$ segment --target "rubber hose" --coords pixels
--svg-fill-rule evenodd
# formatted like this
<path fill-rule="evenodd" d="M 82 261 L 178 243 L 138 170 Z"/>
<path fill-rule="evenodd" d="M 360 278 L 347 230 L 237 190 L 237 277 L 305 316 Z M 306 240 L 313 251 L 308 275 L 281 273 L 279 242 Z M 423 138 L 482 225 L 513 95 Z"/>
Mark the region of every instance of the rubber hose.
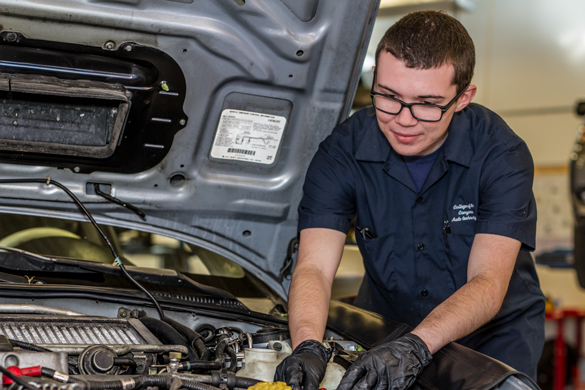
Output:
<path fill-rule="evenodd" d="M 262 382 L 261 380 L 245 377 L 236 376 L 235 381 L 235 387 L 240 388 L 246 389 L 251 386 L 253 386 L 258 383 Z"/>
<path fill-rule="evenodd" d="M 223 365 L 225 361 L 224 352 L 227 347 L 228 347 L 227 340 L 226 341 L 227 336 L 226 336 L 221 337 L 220 335 L 220 339 L 216 346 L 215 353 L 215 362 L 219 362 Z"/>
<path fill-rule="evenodd" d="M 147 376 L 141 376 L 133 378 L 135 382 L 134 389 L 138 389 L 150 387 L 157 387 L 160 389 L 170 389 L 174 377 L 170 375 L 149 375 Z M 79 388 L 87 390 L 123 390 L 124 386 L 123 381 L 118 380 L 104 382 L 92 381 L 83 382 L 79 383 Z M 220 390 L 219 388 L 211 385 L 199 382 L 194 380 L 181 377 L 182 386 L 180 387 L 189 390 Z"/>
<path fill-rule="evenodd" d="M 113 381 L 102 382 L 94 381 L 88 381 L 84 383 L 85 385 L 85 389 L 88 390 L 123 390 L 124 388 L 122 381 L 118 380 Z"/>
<path fill-rule="evenodd" d="M 156 387 L 164 389 L 170 389 L 173 377 L 169 375 L 150 375 L 148 376 L 142 376 L 135 378 L 136 384 L 135 388 L 139 389 L 143 387 Z"/>
<path fill-rule="evenodd" d="M 188 327 L 170 318 L 165 316 L 162 320 L 171 326 L 185 337 L 190 344 L 197 352 L 200 360 L 210 360 L 210 354 L 202 339 L 204 338 L 200 334 Z"/>
<path fill-rule="evenodd" d="M 149 317 L 138 318 L 154 335 L 156 337 L 164 343 L 162 344 L 182 345 L 188 348 L 188 360 L 198 360 L 199 358 L 197 354 L 182 335 L 170 325 L 163 321 Z"/>
<path fill-rule="evenodd" d="M 215 386 L 190 379 L 182 377 L 180 378 L 183 383 L 183 387 L 189 390 L 220 390 L 220 388 Z"/>
<path fill-rule="evenodd" d="M 201 358 L 199 359 L 209 361 L 210 359 L 210 353 L 203 339 L 201 338 L 195 340 L 194 346 Z"/>
<path fill-rule="evenodd" d="M 130 375 L 135 374 L 137 366 L 137 364 L 135 360 L 128 358 L 121 358 L 118 357 L 114 358 L 114 365 L 119 366 L 127 366 L 129 367 L 127 371 L 126 370 L 125 375 Z"/>
<path fill-rule="evenodd" d="M 230 357 L 230 366 L 228 370 L 235 373 L 237 370 L 237 356 L 235 350 L 230 346 L 229 345 L 226 349 L 227 352 Z"/>
<path fill-rule="evenodd" d="M 139 383 L 141 387 L 147 386 L 150 387 L 157 387 L 161 388 L 166 389 L 170 388 L 172 382 L 173 376 L 171 375 L 155 375 L 151 376 L 144 376 L 137 378 L 141 382 L 137 381 L 136 389 Z M 181 388 L 184 388 L 188 390 L 220 390 L 219 388 L 214 386 L 181 376 L 182 377 L 176 377 L 181 380 L 182 384 Z"/>
<path fill-rule="evenodd" d="M 197 361 L 182 362 L 179 367 L 179 370 L 194 370 L 192 369 L 201 370 L 218 370 L 222 368 L 221 364 L 217 362 L 214 362 L 199 360 Z"/>
<path fill-rule="evenodd" d="M 38 346 L 37 345 L 12 339 L 8 339 L 10 343 L 14 346 L 24 349 L 39 352 L 52 352 L 51 350 Z"/>
<path fill-rule="evenodd" d="M 195 331 L 203 336 L 204 340 L 202 340 L 206 343 L 212 340 L 215 334 L 216 329 L 213 325 L 206 323 L 198 325 L 195 329 Z"/>
<path fill-rule="evenodd" d="M 169 375 L 154 375 L 152 376 L 141 376 L 133 378 L 135 382 L 134 389 L 139 389 L 149 387 L 157 387 L 161 389 L 168 389 L 170 388 L 173 377 Z M 111 381 L 91 381 L 83 382 L 86 390 L 124 390 L 124 383 L 120 380 L 113 380 Z"/>
<path fill-rule="evenodd" d="M 227 336 L 223 336 L 218 343 L 216 347 L 215 354 L 215 361 L 219 362 L 223 365 L 225 363 L 225 359 L 224 354 L 228 354 L 230 358 L 230 366 L 228 370 L 232 372 L 237 372 L 237 357 L 235 351 L 228 345 L 227 340 Z"/>

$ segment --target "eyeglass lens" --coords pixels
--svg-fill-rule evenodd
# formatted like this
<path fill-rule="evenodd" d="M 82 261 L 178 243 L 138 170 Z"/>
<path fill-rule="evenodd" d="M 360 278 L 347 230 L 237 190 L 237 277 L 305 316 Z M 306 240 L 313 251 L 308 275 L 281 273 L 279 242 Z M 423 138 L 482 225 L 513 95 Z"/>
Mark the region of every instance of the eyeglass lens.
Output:
<path fill-rule="evenodd" d="M 442 112 L 440 108 L 426 105 L 414 105 L 410 107 L 412 116 L 416 119 L 421 120 L 436 121 L 440 120 L 442 116 Z M 375 95 L 373 101 L 374 106 L 378 109 L 394 115 L 400 112 L 402 105 L 399 101 L 383 96 Z"/>

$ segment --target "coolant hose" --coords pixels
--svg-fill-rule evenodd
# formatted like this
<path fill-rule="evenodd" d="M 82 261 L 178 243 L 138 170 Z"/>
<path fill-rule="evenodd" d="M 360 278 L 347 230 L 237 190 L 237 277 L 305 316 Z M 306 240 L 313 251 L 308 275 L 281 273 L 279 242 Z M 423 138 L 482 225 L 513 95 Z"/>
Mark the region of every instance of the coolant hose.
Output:
<path fill-rule="evenodd" d="M 229 368 L 229 372 L 230 371 L 235 373 L 237 370 L 237 356 L 235 351 L 232 347 L 228 346 L 226 349 L 227 352 L 230 357 L 230 361 L 231 363 Z"/>
<path fill-rule="evenodd" d="M 219 370 L 222 368 L 222 364 L 218 362 L 215 362 L 199 360 L 197 361 L 181 362 L 178 369 L 179 371 L 200 370 Z"/>
<path fill-rule="evenodd" d="M 228 354 L 230 358 L 230 366 L 228 370 L 232 372 L 236 372 L 237 368 L 237 357 L 235 351 L 228 344 L 226 335 L 222 337 L 218 343 L 216 347 L 215 354 L 216 361 L 217 361 L 223 364 L 225 360 L 224 353 Z"/>
<path fill-rule="evenodd" d="M 177 381 L 180 388 L 183 388 L 189 390 L 220 390 L 220 388 L 193 380 L 185 378 L 180 378 L 169 375 L 146 375 L 144 376 L 139 376 L 132 379 L 103 381 L 73 381 L 76 383 L 78 390 L 112 390 L 139 389 L 151 387 L 155 387 L 166 390 L 170 389 L 173 384 L 173 381 Z M 135 381 L 132 385 L 131 381 Z"/>
<path fill-rule="evenodd" d="M 188 360 L 198 360 L 199 357 L 193 348 L 189 344 L 182 334 L 173 327 L 165 322 L 151 317 L 143 317 L 138 319 L 146 326 L 146 328 L 150 331 L 160 340 L 165 344 L 180 345 L 187 347 L 188 351 Z"/>
<path fill-rule="evenodd" d="M 240 388 L 247 389 L 248 387 L 256 385 L 258 383 L 263 382 L 261 381 L 256 379 L 245 377 L 236 376 L 235 383 L 235 387 Z"/>
<path fill-rule="evenodd" d="M 182 385 L 182 387 L 187 389 L 190 390 L 219 390 L 221 389 L 210 384 L 203 383 L 192 379 L 181 377 Z"/>
<path fill-rule="evenodd" d="M 207 348 L 204 343 L 202 335 L 201 335 L 192 329 L 166 316 L 162 318 L 163 321 L 171 326 L 176 330 L 190 343 L 191 347 L 195 349 L 199 356 L 200 360 L 210 360 L 210 354 Z"/>
<path fill-rule="evenodd" d="M 182 380 L 183 382 L 192 383 L 192 382 L 209 384 L 216 387 L 228 388 L 230 390 L 237 388 L 241 388 L 246 389 L 251 386 L 258 384 L 262 381 L 256 379 L 245 377 L 236 376 L 236 374 L 232 372 L 221 370 L 215 370 L 210 372 L 210 375 L 201 375 L 175 374 L 174 376 Z"/>
<path fill-rule="evenodd" d="M 132 359 L 128 358 L 124 358 L 116 357 L 118 358 L 114 358 L 114 365 L 117 366 L 128 366 L 128 369 L 125 373 L 125 375 L 130 375 L 135 374 L 137 366 L 137 362 Z"/>

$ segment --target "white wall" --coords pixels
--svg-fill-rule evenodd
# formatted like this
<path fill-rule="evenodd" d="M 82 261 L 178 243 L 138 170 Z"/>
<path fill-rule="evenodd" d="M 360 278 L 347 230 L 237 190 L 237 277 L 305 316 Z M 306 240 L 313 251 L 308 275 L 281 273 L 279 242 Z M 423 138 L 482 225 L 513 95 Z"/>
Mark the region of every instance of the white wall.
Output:
<path fill-rule="evenodd" d="M 576 129 L 581 120 L 572 112 L 576 99 L 585 95 L 585 24 L 582 16 L 585 15 L 585 1 L 578 0 L 478 0 L 475 12 L 458 11 L 456 15 L 469 31 L 477 45 L 478 64 L 476 82 L 478 86 L 477 102 L 484 104 L 500 114 L 528 144 L 532 151 L 537 166 L 566 165 Z"/>

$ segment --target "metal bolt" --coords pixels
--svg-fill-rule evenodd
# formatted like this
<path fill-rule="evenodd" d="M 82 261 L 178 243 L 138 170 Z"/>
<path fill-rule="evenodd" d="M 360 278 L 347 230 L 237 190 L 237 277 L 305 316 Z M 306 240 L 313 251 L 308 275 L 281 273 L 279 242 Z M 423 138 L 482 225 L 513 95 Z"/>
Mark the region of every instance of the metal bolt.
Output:
<path fill-rule="evenodd" d="M 12 125 L 16 127 L 18 124 L 16 120 L 15 121 L 14 120 L 12 124 L 14 124 Z"/>
<path fill-rule="evenodd" d="M 113 50 L 114 49 L 116 45 L 114 41 L 107 41 L 104 45 L 106 49 L 111 50 Z"/>
<path fill-rule="evenodd" d="M 17 34 L 13 32 L 10 32 L 6 34 L 6 40 L 10 42 L 13 42 L 17 40 L 18 36 Z"/>
<path fill-rule="evenodd" d="M 179 123 L 180 123 L 180 125 L 184 126 L 186 124 L 186 120 L 185 119 L 181 119 Z"/>
<path fill-rule="evenodd" d="M 132 46 L 130 45 L 126 45 L 124 49 L 129 52 L 132 51 Z"/>
<path fill-rule="evenodd" d="M 80 172 L 80 168 L 78 167 L 74 167 L 73 171 L 74 169 L 74 173 L 75 171 L 76 173 Z"/>
<path fill-rule="evenodd" d="M 120 313 L 120 317 L 124 318 L 127 317 L 127 312 L 125 311 L 121 311 Z"/>

